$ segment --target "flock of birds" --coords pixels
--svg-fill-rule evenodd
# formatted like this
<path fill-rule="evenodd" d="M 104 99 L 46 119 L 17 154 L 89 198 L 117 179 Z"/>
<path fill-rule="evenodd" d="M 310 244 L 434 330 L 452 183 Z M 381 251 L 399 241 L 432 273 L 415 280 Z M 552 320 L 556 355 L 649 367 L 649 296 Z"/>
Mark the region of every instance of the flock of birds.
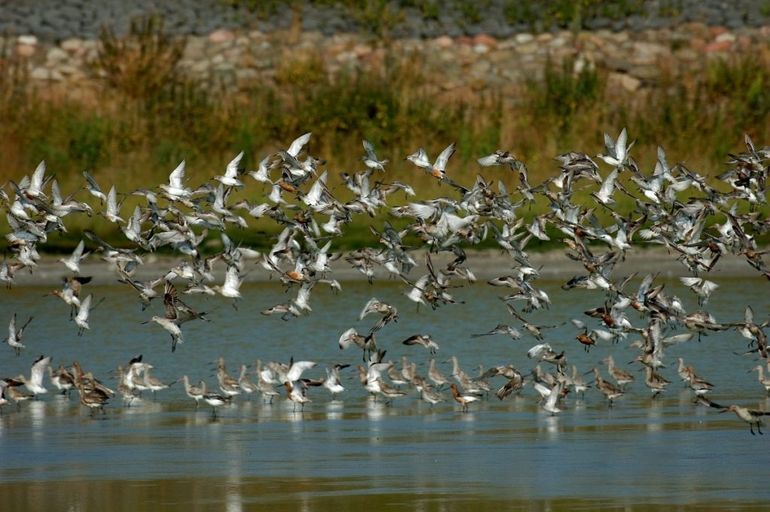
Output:
<path fill-rule="evenodd" d="M 363 305 L 359 319 L 372 315 L 377 320 L 367 332 L 349 328 L 338 337 L 340 350 L 355 346 L 363 352 L 358 371 L 361 385 L 372 395 L 389 403 L 412 392 L 431 405 L 448 400 L 447 389 L 463 411 L 492 391 L 501 401 L 531 385 L 544 411 L 558 415 L 569 392 L 581 395 L 592 387 L 611 404 L 623 395 L 636 377 L 606 356 L 606 374 L 594 367 L 592 383 L 545 340 L 548 326 L 529 323 L 527 315 L 552 304 L 547 293 L 538 287 L 539 269 L 532 265 L 525 249 L 530 240 L 559 240 L 585 271 L 567 280 L 561 288 L 596 290 L 598 306 L 588 309 L 584 319 L 573 319 L 575 348 L 589 350 L 598 344 L 624 343 L 639 350 L 635 360 L 644 370 L 644 384 L 655 398 L 671 383 L 661 374 L 667 352 L 678 344 L 690 343 L 711 332 L 733 329 L 746 339 L 748 356 L 760 361 L 755 370 L 767 394 L 770 390 L 766 321 L 758 321 L 749 305 L 742 319 L 719 324 L 705 307 L 718 286 L 707 278 L 725 254 L 739 255 L 762 277 L 770 279 L 770 272 L 755 239 L 770 229 L 759 207 L 765 204 L 770 148 L 757 148 L 746 136 L 744 153 L 730 155 L 726 170 L 713 181 L 681 164 L 670 165 L 662 148 L 650 175 L 642 171 L 630 153 L 631 148 L 625 128 L 616 139 L 604 135 L 605 152 L 594 157 L 573 151 L 556 156 L 560 172 L 535 186 L 530 184 L 526 165 L 509 152 L 497 151 L 476 161 L 485 173 L 512 173 L 518 178 L 514 191 L 479 174 L 472 184 L 458 184 L 447 171 L 456 145 L 451 144 L 433 161 L 422 147 L 406 159 L 440 183 L 447 195 L 420 201 L 409 184 L 387 179 L 388 161 L 379 158 L 372 144 L 364 140 L 363 171 L 340 175 L 346 191 L 328 187 L 324 161 L 306 152 L 310 132 L 295 139 L 288 148 L 266 156 L 253 171 L 241 167 L 242 152 L 227 165 L 224 172 L 193 188 L 186 181 L 184 160 L 160 186 L 119 194 L 113 185 L 105 195 L 97 180 L 86 171 L 84 187 L 65 197 L 42 162 L 31 175 L 0 189 L 1 200 L 7 210 L 9 256 L 0 263 L 0 281 L 11 287 L 18 271 L 34 272 L 50 232 L 66 232 L 65 216 L 102 216 L 123 239 L 117 248 L 87 229 L 72 255 L 59 260 L 68 273 L 61 288 L 52 292 L 70 307 L 70 317 L 81 336 L 89 330 L 89 317 L 99 303 L 88 290 L 91 278 L 80 273 L 82 261 L 97 254 L 112 265 L 121 284 L 139 299 L 143 311 L 162 302 L 162 311 L 145 319 L 168 332 L 174 352 L 197 322 L 209 321 L 205 313 L 189 306 L 181 296 L 199 295 L 220 296 L 237 308 L 244 274 L 254 265 L 270 272 L 292 297 L 261 312 L 287 321 L 311 313 L 312 292 L 318 285 L 341 291 L 329 263 L 341 259 L 373 282 L 376 268 L 405 284 L 405 295 L 419 307 L 461 307 L 455 291 L 477 280 L 467 263 L 465 249 L 490 238 L 510 257 L 511 271 L 486 283 L 502 290 L 501 312 L 511 320 L 474 336 L 533 337 L 538 343 L 526 352 L 536 369 L 522 372 L 505 362 L 474 375 L 464 372 L 454 356 L 451 375 L 442 374 L 434 359 L 440 345 L 428 334 L 418 333 L 402 341 L 404 345 L 423 346 L 431 357 L 424 376 L 408 357 L 394 363 L 377 344 L 377 335 L 400 318 L 396 307 L 374 297 Z M 325 378 L 307 378 L 317 365 L 311 361 L 270 362 L 240 367 L 239 378 L 229 374 L 222 359 L 217 362 L 217 388 L 181 377 L 187 396 L 210 405 L 213 413 L 236 396 L 258 393 L 267 401 L 283 395 L 301 409 L 309 400 L 309 388 L 324 387 L 335 397 L 346 392 L 339 375 L 348 363 L 326 368 Z M 61 392 L 77 391 L 81 404 L 96 412 L 117 392 L 129 406 L 144 392 L 158 392 L 170 386 L 150 374 L 153 367 L 138 356 L 119 368 L 115 391 L 78 365 L 51 367 L 51 357 L 39 357 L 28 375 L 0 379 L 0 407 L 46 394 L 45 377 Z M 699 310 L 687 311 L 679 298 L 668 293 L 656 274 L 637 277 L 612 274 L 634 244 L 659 245 L 678 258 L 689 275 L 680 281 L 698 297 Z M 713 385 L 678 357 L 678 374 L 699 404 L 734 413 L 760 434 L 763 411 L 715 403 L 708 398 Z M 232 240 L 226 233 L 249 227 L 248 218 L 272 220 L 281 229 L 268 252 L 260 252 Z M 343 254 L 333 252 L 333 244 L 347 226 L 364 216 L 374 217 L 372 246 Z M 134 277 L 145 255 L 164 248 L 178 255 L 177 264 L 152 280 L 140 281 Z M 32 320 L 12 314 L 6 344 L 19 355 L 26 347 L 25 330 Z M 200 251 L 200 244 L 218 231 L 222 250 L 210 256 Z M 226 266 L 224 283 L 215 285 L 215 266 Z M 448 253 L 448 264 L 436 265 L 437 253 Z M 412 273 L 424 256 L 425 271 L 414 277 Z M 86 192 L 93 197 L 90 204 L 77 197 Z M 610 168 L 602 178 L 599 162 Z M 122 206 L 129 196 L 134 210 Z M 494 377 L 505 382 L 492 388 Z"/>

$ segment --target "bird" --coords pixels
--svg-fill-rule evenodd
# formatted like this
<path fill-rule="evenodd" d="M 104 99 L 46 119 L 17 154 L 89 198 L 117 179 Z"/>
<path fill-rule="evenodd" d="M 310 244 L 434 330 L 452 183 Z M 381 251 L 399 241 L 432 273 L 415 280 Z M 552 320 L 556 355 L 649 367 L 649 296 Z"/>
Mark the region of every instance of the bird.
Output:
<path fill-rule="evenodd" d="M 462 394 L 455 383 L 451 383 L 450 386 L 454 400 L 459 403 L 462 407 L 463 412 L 468 412 L 468 405 L 479 400 L 479 396 L 467 394 Z"/>
<path fill-rule="evenodd" d="M 29 379 L 23 375 L 20 375 L 16 378 L 23 383 L 29 392 L 35 396 L 49 392 L 43 385 L 43 380 L 51 361 L 51 357 L 41 355 L 32 363 Z"/>
<path fill-rule="evenodd" d="M 734 404 L 727 406 L 721 405 L 710 400 L 704 397 L 699 397 L 698 402 L 713 408 L 719 409 L 719 413 L 733 412 L 740 419 L 749 425 L 751 434 L 755 436 L 754 427 L 756 427 L 757 431 L 760 435 L 763 435 L 761 428 L 763 416 L 770 415 L 770 411 L 751 409 L 738 405 Z"/>
<path fill-rule="evenodd" d="M 223 405 L 230 403 L 231 397 L 217 393 L 213 392 L 206 392 L 202 394 L 202 398 L 206 403 L 212 407 L 212 412 L 211 417 L 216 420 L 217 417 L 217 409 Z"/>
<path fill-rule="evenodd" d="M 84 241 L 81 239 L 72 253 L 68 258 L 61 258 L 58 260 L 62 263 L 71 271 L 77 276 L 80 272 L 80 263 L 90 252 L 84 252 Z"/>
<path fill-rule="evenodd" d="M 439 345 L 428 335 L 415 334 L 406 339 L 402 341 L 402 344 L 407 345 L 419 345 L 425 347 L 433 356 L 437 353 L 439 349 Z"/>
<path fill-rule="evenodd" d="M 78 328 L 78 336 L 82 336 L 86 330 L 90 329 L 89 321 L 90 312 L 104 300 L 103 297 L 96 305 L 92 306 L 92 296 L 90 293 L 86 298 L 81 301 L 76 316 L 74 317 L 74 321 Z"/>
<path fill-rule="evenodd" d="M 498 324 L 495 328 L 485 333 L 473 334 L 470 336 L 475 337 L 489 336 L 496 335 L 505 335 L 509 336 L 513 340 L 517 340 L 521 338 L 521 333 L 516 329 L 506 324 Z"/>
<path fill-rule="evenodd" d="M 197 408 L 198 408 L 200 400 L 202 399 L 207 392 L 206 386 L 205 382 L 201 380 L 197 386 L 191 385 L 188 376 L 184 374 L 183 378 L 184 388 L 186 395 L 194 400 Z"/>
<path fill-rule="evenodd" d="M 366 167 L 373 170 L 385 171 L 385 165 L 387 165 L 388 161 L 387 159 L 381 160 L 377 158 L 373 144 L 367 140 L 363 140 L 363 146 L 365 151 L 365 155 L 362 159 Z"/>
<path fill-rule="evenodd" d="M 18 330 L 16 327 L 16 320 L 17 316 L 15 312 L 10 319 L 8 335 L 5 341 L 15 352 L 18 357 L 22 349 L 27 347 L 22 343 L 22 339 L 24 331 L 34 317 L 30 316 L 28 319 Z"/>

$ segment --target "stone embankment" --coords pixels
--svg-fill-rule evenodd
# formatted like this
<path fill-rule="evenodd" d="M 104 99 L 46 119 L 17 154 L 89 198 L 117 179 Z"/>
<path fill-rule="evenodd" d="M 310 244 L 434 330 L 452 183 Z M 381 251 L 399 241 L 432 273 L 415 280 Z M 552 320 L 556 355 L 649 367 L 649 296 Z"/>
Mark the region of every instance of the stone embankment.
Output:
<path fill-rule="evenodd" d="M 156 12 L 164 17 L 166 30 L 186 39 L 185 52 L 178 66 L 192 77 L 233 90 L 275 84 L 276 72 L 304 59 L 315 58 L 330 75 L 346 70 L 380 71 L 388 55 L 413 61 L 421 68 L 428 92 L 469 99 L 491 93 L 510 99 L 515 98 L 523 81 L 542 76 L 545 63 L 572 59 L 576 66 L 594 66 L 608 73 L 608 87 L 631 92 L 656 84 L 664 77 L 674 79 L 701 74 L 710 58 L 766 53 L 770 39 L 770 18 L 763 15 L 762 2 L 736 0 L 728 10 L 719 2 L 676 0 L 677 15 L 661 16 L 665 2 L 642 2 L 649 9 L 646 16 L 636 15 L 614 20 L 599 17 L 587 21 L 585 31 L 548 30 L 538 33 L 530 31 L 534 25 L 506 23 L 502 11 L 505 1 L 488 1 L 488 11 L 477 24 L 462 24 L 445 15 L 417 24 L 411 15 L 393 29 L 394 37 L 386 44 L 356 30 L 356 24 L 334 8 L 305 7 L 300 32 L 287 28 L 288 14 L 280 11 L 263 21 L 215 0 L 183 0 L 175 2 L 144 0 L 118 1 L 104 0 L 96 10 L 83 0 L 41 0 L 37 2 L 0 1 L 0 33 L 6 34 L 0 43 L 5 59 L 16 59 L 25 71 L 29 83 L 74 94 L 99 85 L 99 70 L 93 65 L 98 53 L 98 26 L 111 26 L 123 34 L 131 17 Z"/>

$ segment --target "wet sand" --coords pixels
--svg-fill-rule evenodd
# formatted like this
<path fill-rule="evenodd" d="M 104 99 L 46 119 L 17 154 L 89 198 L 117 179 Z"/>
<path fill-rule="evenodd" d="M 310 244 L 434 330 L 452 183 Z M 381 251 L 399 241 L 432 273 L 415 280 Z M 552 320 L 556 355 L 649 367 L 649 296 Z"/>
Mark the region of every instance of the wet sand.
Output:
<path fill-rule="evenodd" d="M 677 254 L 659 248 L 629 250 L 624 260 L 617 265 L 613 273 L 617 280 L 633 273 L 659 273 L 664 277 L 674 277 L 692 275 L 682 263 L 676 260 Z M 564 251 L 555 250 L 546 252 L 530 252 L 530 261 L 544 279 L 563 279 L 586 273 L 582 265 L 566 256 Z M 482 251 L 468 251 L 467 265 L 479 279 L 488 279 L 509 273 L 515 263 L 513 259 L 500 251 L 486 250 Z M 54 256 L 44 255 L 34 272 L 17 271 L 15 284 L 25 286 L 43 285 L 48 286 L 60 283 L 63 276 L 68 275 L 67 269 Z M 134 278 L 139 280 L 156 279 L 180 262 L 182 258 L 152 254 L 143 256 L 144 264 L 135 271 Z M 93 276 L 95 284 L 113 284 L 118 277 L 113 265 L 102 260 L 99 255 L 90 255 L 81 265 L 81 275 Z M 751 277 L 760 275 L 741 257 L 728 255 L 721 258 L 710 275 L 722 277 Z M 328 277 L 343 281 L 366 280 L 366 278 L 341 257 L 330 263 L 331 271 Z M 245 282 L 264 282 L 274 278 L 258 264 L 248 262 L 242 275 Z M 425 270 L 425 256 L 423 250 L 412 253 L 419 266 L 409 274 L 414 278 Z M 451 254 L 442 253 L 432 256 L 435 265 L 440 266 L 451 260 Z M 390 275 L 381 267 L 376 267 L 374 279 L 388 279 Z M 218 279 L 224 279 L 225 265 L 220 263 L 214 272 Z"/>

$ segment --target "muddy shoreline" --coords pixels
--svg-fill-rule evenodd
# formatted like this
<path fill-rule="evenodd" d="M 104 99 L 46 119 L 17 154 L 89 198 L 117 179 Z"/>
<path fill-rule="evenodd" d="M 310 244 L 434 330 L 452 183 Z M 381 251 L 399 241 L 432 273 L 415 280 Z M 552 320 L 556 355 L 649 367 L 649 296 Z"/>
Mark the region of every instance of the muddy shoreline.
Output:
<path fill-rule="evenodd" d="M 629 250 L 624 260 L 617 265 L 612 275 L 618 278 L 636 272 L 642 274 L 659 272 L 663 277 L 675 277 L 691 275 L 685 266 L 676 259 L 676 255 L 661 248 Z M 543 252 L 533 252 L 529 254 L 532 265 L 540 271 L 540 279 L 559 280 L 586 273 L 581 264 L 568 258 L 562 249 Z M 509 273 L 516 261 L 499 251 L 485 250 L 481 251 L 468 251 L 467 265 L 480 281 Z M 32 275 L 25 270 L 17 271 L 14 286 L 48 286 L 57 284 L 70 272 L 58 260 L 60 256 L 44 255 Z M 118 277 L 113 265 L 92 254 L 81 265 L 81 275 L 93 276 L 93 285 L 113 285 Z M 177 257 L 148 254 L 143 257 L 144 264 L 135 271 L 134 278 L 140 280 L 158 278 L 183 259 Z M 742 257 L 727 255 L 720 259 L 710 276 L 717 277 L 762 277 Z M 328 277 L 343 281 L 355 281 L 366 280 L 365 276 L 352 267 L 343 257 L 330 263 L 332 270 Z M 257 263 L 247 262 L 242 276 L 245 282 L 265 282 L 270 280 L 270 274 Z M 425 257 L 423 252 L 418 252 L 413 255 L 419 266 L 411 271 L 410 276 L 416 279 L 425 268 Z M 450 254 L 433 255 L 434 262 L 438 267 L 450 260 Z M 225 265 L 220 263 L 215 266 L 214 274 L 219 281 L 224 280 Z M 386 279 L 390 276 L 380 267 L 375 269 L 375 279 Z"/>

